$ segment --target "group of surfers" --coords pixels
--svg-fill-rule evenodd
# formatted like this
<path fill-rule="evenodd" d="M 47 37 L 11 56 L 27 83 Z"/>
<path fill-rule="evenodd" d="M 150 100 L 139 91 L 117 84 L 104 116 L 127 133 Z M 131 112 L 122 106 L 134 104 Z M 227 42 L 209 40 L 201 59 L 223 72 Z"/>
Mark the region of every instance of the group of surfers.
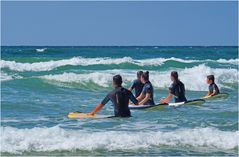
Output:
<path fill-rule="evenodd" d="M 127 89 L 123 87 L 122 86 L 122 76 L 118 75 L 113 76 L 113 80 L 112 82 L 114 89 L 109 93 L 107 95 L 102 101 L 101 103 L 97 105 L 95 109 L 91 112 L 87 114 L 91 116 L 92 116 L 101 110 L 106 103 L 110 100 L 113 104 L 114 108 L 114 115 L 117 117 L 130 117 L 131 115 L 130 110 L 128 106 L 129 104 L 140 105 L 155 105 L 154 98 L 154 89 L 149 79 L 149 72 L 138 71 L 137 74 L 137 79 L 133 81 L 132 85 Z M 160 100 L 160 103 L 164 104 L 168 104 L 170 100 L 174 97 L 175 101 L 175 103 L 179 102 L 183 102 L 187 101 L 185 94 L 185 87 L 183 83 L 179 80 L 177 71 L 172 71 L 170 77 L 172 83 L 169 88 L 169 93 L 167 97 L 163 99 Z M 206 96 L 208 97 L 213 96 L 219 94 L 219 89 L 214 80 L 215 80 L 214 75 L 208 75 L 206 81 L 207 79 L 207 84 L 209 84 L 209 90 Z M 132 94 L 131 90 L 135 90 L 135 95 Z"/>

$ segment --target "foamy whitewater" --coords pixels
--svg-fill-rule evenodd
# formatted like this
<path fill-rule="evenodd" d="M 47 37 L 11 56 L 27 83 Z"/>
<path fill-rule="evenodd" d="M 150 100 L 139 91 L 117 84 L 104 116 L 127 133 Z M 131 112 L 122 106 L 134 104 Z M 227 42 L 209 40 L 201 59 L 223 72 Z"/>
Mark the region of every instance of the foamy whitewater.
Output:
<path fill-rule="evenodd" d="M 0 74 L 1 78 L 1 81 L 6 81 L 14 79 L 20 79 L 23 77 L 16 75 L 10 75 L 6 73 L 2 72 Z"/>
<path fill-rule="evenodd" d="M 239 141 L 238 120 L 238 47 L 158 47 L 2 47 L 0 64 L 1 70 L 1 155 L 46 156 L 127 156 L 191 156 L 238 156 Z M 216 82 L 221 92 L 230 94 L 227 99 L 206 101 L 203 105 L 197 106 L 186 105 L 177 107 L 166 106 L 158 110 L 137 110 L 131 111 L 132 117 L 128 118 L 88 119 L 71 120 L 66 117 L 68 113 L 74 111 L 89 112 L 104 99 L 108 92 L 112 91 L 112 77 L 117 74 L 123 75 L 123 87 L 128 88 L 136 77 L 137 70 L 149 71 L 150 80 L 154 87 L 154 101 L 158 104 L 160 99 L 167 96 L 169 87 L 171 83 L 170 74 L 172 70 L 178 71 L 180 80 L 185 84 L 187 100 L 197 99 L 207 94 L 208 86 L 206 82 L 206 75 L 215 74 Z M 113 106 L 110 102 L 98 113 L 102 115 L 113 115 Z"/>
<path fill-rule="evenodd" d="M 205 128 L 185 129 L 166 132 L 156 131 L 158 132 L 146 132 L 142 131 L 134 133 L 129 133 L 125 131 L 118 131 L 98 132 L 90 133 L 86 131 L 65 130 L 57 126 L 49 128 L 18 129 L 10 127 L 1 128 L 3 138 L 1 138 L 1 143 L 3 143 L 1 152 L 9 152 L 13 153 L 20 154 L 25 151 L 31 150 L 34 151 L 44 151 L 67 150 L 69 151 L 78 149 L 83 150 L 90 150 L 90 151 L 98 149 L 115 150 L 120 149 L 124 150 L 133 149 L 141 149 L 145 148 L 161 146 L 161 145 L 187 147 L 201 147 L 199 148 L 207 147 L 219 150 L 228 150 L 232 149 L 237 148 L 238 144 L 238 140 L 239 132 L 223 131 L 218 130 L 213 128 Z"/>

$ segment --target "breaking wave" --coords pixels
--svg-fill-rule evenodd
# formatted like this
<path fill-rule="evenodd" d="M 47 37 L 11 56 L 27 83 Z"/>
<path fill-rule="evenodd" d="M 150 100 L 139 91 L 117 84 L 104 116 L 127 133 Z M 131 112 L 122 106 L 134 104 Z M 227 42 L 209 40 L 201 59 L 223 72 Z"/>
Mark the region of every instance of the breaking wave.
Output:
<path fill-rule="evenodd" d="M 74 66 L 81 65 L 79 66 L 100 65 L 117 65 L 127 63 L 139 66 L 159 66 L 165 63 L 165 62 L 174 61 L 182 63 L 200 63 L 213 62 L 225 64 L 229 64 L 238 65 L 238 59 L 231 59 L 227 60 L 223 59 L 215 60 L 188 60 L 177 58 L 172 57 L 170 58 L 162 58 L 142 59 L 143 60 L 132 59 L 131 57 L 115 58 L 88 58 L 78 57 L 74 57 L 70 59 L 54 60 L 43 62 L 26 63 L 22 63 L 14 61 L 9 61 L 1 60 L 1 68 L 7 68 L 11 70 L 18 71 L 49 71 L 59 67 L 70 65 Z"/>
<path fill-rule="evenodd" d="M 206 76 L 210 74 L 214 74 L 216 78 L 216 83 L 218 83 L 219 87 L 223 87 L 229 84 L 238 83 L 238 69 L 223 69 L 211 68 L 203 64 L 191 68 L 187 68 L 179 70 L 178 69 L 180 80 L 183 81 L 187 90 L 198 91 L 208 91 L 208 86 L 206 83 Z M 89 73 L 78 74 L 74 73 L 67 73 L 59 74 L 51 75 L 53 74 L 48 75 L 40 76 L 40 78 L 51 81 L 55 81 L 63 83 L 78 83 L 85 86 L 92 84 L 92 83 L 99 86 L 104 87 L 111 87 L 112 77 L 117 74 L 123 75 L 122 76 L 125 84 L 132 82 L 136 77 L 135 71 L 129 70 L 106 70 L 104 71 L 100 71 Z M 154 86 L 154 87 L 159 88 L 166 88 L 170 85 L 171 81 L 169 77 L 170 75 L 170 71 L 165 71 L 161 72 L 157 71 L 150 71 L 150 80 Z"/>

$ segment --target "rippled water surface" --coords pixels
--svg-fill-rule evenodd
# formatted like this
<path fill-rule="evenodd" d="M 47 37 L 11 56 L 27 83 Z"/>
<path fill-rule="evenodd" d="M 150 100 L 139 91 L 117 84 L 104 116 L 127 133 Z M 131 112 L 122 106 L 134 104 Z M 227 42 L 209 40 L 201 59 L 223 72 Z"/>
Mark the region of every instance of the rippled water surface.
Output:
<path fill-rule="evenodd" d="M 148 156 L 153 155 L 231 155 L 236 156 L 238 151 L 238 88 L 238 64 L 237 47 L 2 47 L 1 72 L 1 139 L 2 147 L 0 152 L 4 155 L 144 155 Z M 226 92 L 231 95 L 226 100 L 211 100 L 200 106 L 165 107 L 159 110 L 149 111 L 142 111 L 133 110 L 131 118 L 124 118 L 69 120 L 66 116 L 68 112 L 75 111 L 89 112 L 99 103 L 111 89 L 112 75 L 121 74 L 123 78 L 125 87 L 129 87 L 131 81 L 136 78 L 136 70 L 150 70 L 150 79 L 155 89 L 155 98 L 156 102 L 167 95 L 167 90 L 170 83 L 169 76 L 171 70 L 177 70 L 186 88 L 187 99 L 199 98 L 205 95 L 208 87 L 204 78 L 209 74 L 215 74 L 216 82 L 222 92 Z M 99 114 L 113 115 L 113 109 L 109 102 Z"/>

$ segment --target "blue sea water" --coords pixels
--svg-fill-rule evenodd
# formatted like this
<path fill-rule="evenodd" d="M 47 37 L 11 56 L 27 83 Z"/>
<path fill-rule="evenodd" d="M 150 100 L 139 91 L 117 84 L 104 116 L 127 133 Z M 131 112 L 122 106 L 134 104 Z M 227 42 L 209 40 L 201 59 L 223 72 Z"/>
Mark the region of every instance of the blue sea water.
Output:
<path fill-rule="evenodd" d="M 143 155 L 147 156 L 158 155 L 166 156 L 181 155 L 237 156 L 239 135 L 238 128 L 238 47 L 135 47 L 26 47 L 1 47 L 1 155 L 110 155 Z M 206 75 L 214 74 L 218 85 L 221 91 L 231 94 L 226 100 L 211 100 L 200 106 L 166 107 L 160 110 L 150 111 L 132 111 L 132 117 L 125 119 L 116 118 L 112 119 L 87 119 L 71 120 L 66 117 L 68 112 L 75 111 L 90 112 L 105 96 L 112 88 L 112 75 L 121 74 L 124 81 L 124 86 L 128 88 L 133 79 L 135 79 L 137 70 L 149 70 L 150 78 L 155 90 L 154 101 L 159 102 L 160 98 L 165 97 L 170 83 L 169 75 L 171 70 L 177 70 L 181 81 L 185 83 L 187 99 L 193 99 L 203 97 L 207 92 Z M 98 114 L 112 115 L 114 110 L 110 102 Z"/>

